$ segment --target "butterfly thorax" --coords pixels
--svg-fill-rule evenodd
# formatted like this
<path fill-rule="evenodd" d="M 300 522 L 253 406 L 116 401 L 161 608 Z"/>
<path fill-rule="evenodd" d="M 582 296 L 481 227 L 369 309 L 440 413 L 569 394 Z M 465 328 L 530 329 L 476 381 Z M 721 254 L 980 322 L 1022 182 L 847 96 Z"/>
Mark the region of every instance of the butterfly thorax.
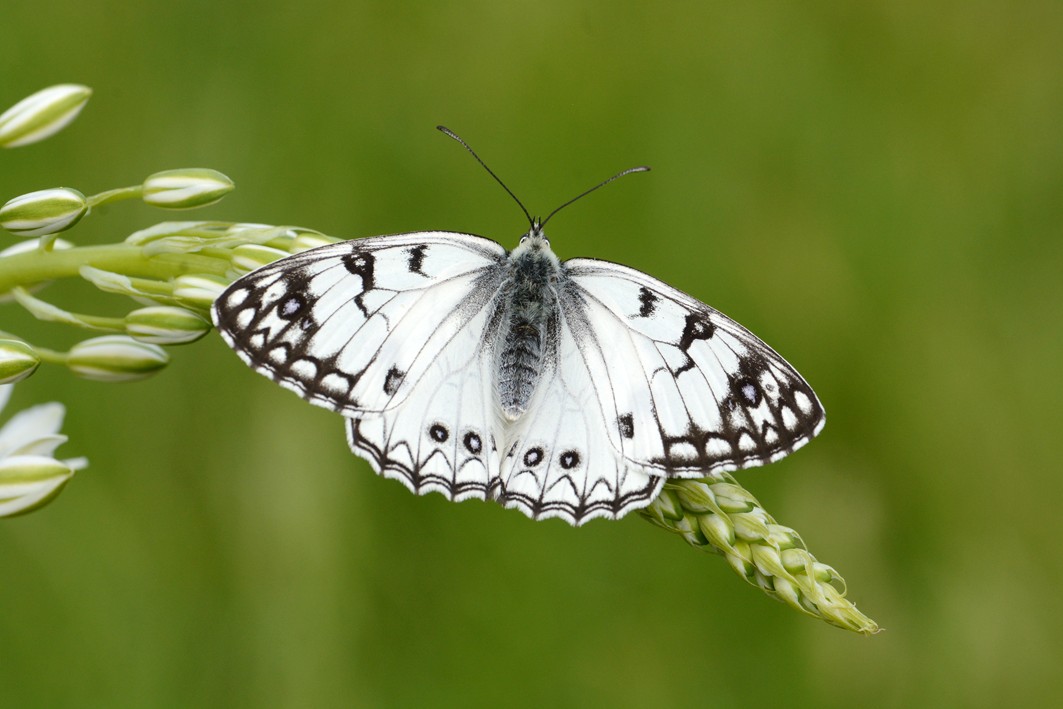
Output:
<path fill-rule="evenodd" d="M 499 307 L 503 309 L 496 345 L 497 356 L 495 373 L 500 406 L 507 419 L 516 420 L 526 411 L 542 370 L 546 333 L 557 313 L 556 285 L 561 269 L 559 260 L 549 247 L 549 243 L 536 223 L 509 256 L 509 274 L 503 285 Z"/>

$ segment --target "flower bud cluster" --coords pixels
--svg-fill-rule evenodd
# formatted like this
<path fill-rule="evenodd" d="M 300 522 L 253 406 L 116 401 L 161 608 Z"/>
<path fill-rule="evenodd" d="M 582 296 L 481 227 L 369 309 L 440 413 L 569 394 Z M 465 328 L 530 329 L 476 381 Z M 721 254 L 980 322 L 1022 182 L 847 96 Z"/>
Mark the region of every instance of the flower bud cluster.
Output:
<path fill-rule="evenodd" d="M 35 374 L 42 363 L 62 366 L 76 376 L 103 382 L 125 382 L 143 379 L 161 371 L 171 359 L 164 347 L 194 342 L 210 331 L 209 311 L 215 299 L 235 278 L 285 256 L 336 240 L 306 230 L 257 224 L 201 221 L 161 223 L 136 233 L 121 243 L 87 247 L 56 238 L 86 220 L 97 206 L 135 199 L 160 209 L 183 210 L 214 204 L 234 188 L 230 178 L 206 167 L 158 171 L 136 185 L 116 188 L 88 196 L 70 186 L 39 190 L 10 198 L 0 206 L 0 228 L 24 241 L 11 245 L 0 244 L 0 305 L 16 303 L 39 321 L 83 329 L 93 333 L 64 352 L 37 346 L 17 336 L 0 331 L 0 408 L 6 401 L 11 385 Z M 0 517 L 31 511 L 52 500 L 84 461 L 59 461 L 50 454 L 64 438 L 57 433 L 63 410 L 60 404 L 50 404 L 21 413 L 0 432 Z M 86 87 L 70 84 L 46 88 L 0 114 L 0 148 L 27 145 L 55 134 L 76 117 L 92 93 Z M 105 292 L 130 296 L 137 303 L 121 317 L 73 312 L 40 297 L 38 292 L 57 279 L 77 277 Z M 17 441 L 34 426 L 26 426 L 27 419 L 37 427 L 40 437 Z"/>
<path fill-rule="evenodd" d="M 121 317 L 107 317 L 69 311 L 31 294 L 30 283 L 10 288 L 7 295 L 39 320 L 95 331 L 99 335 L 80 342 L 64 353 L 38 348 L 18 339 L 0 339 L 0 383 L 18 381 L 32 375 L 42 361 L 62 364 L 79 377 L 110 382 L 141 380 L 165 368 L 170 358 L 161 347 L 192 343 L 210 331 L 209 311 L 215 299 L 236 277 L 286 256 L 337 240 L 314 232 L 295 228 L 218 222 L 168 222 L 137 232 L 115 247 L 117 255 L 113 263 L 104 264 L 96 257 L 90 262 L 111 266 L 106 269 L 85 263 L 77 269 L 81 277 L 104 292 L 126 295 L 143 304 Z M 0 276 L 6 259 L 16 273 L 32 270 L 33 259 L 44 258 L 31 242 L 21 242 L 31 248 L 11 249 L 0 254 Z M 159 264 L 159 277 L 146 277 L 144 263 Z M 24 261 L 28 267 L 15 266 Z"/>

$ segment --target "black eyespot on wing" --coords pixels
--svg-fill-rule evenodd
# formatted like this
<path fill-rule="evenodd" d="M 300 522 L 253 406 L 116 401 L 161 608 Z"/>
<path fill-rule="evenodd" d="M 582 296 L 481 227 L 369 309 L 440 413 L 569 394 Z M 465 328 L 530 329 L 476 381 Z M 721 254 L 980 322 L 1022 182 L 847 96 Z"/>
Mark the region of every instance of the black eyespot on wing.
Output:
<path fill-rule="evenodd" d="M 523 460 L 526 466 L 533 467 L 539 464 L 543 459 L 544 455 L 541 448 L 536 447 L 528 450 L 525 454 Z"/>
<path fill-rule="evenodd" d="M 447 441 L 449 437 L 449 431 L 442 425 L 437 423 L 430 426 L 428 433 L 431 438 L 438 443 L 443 443 Z"/>
<path fill-rule="evenodd" d="M 276 307 L 276 312 L 277 316 L 285 320 L 293 320 L 306 310 L 307 306 L 307 301 L 299 294 L 294 293 L 288 295 L 281 300 Z"/>
<path fill-rule="evenodd" d="M 342 259 L 344 266 L 352 275 L 356 275 L 362 277 L 364 289 L 369 289 L 373 287 L 373 277 L 375 261 L 373 254 L 365 252 L 357 252 L 345 255 Z"/>
<path fill-rule="evenodd" d="M 754 407 L 760 403 L 762 395 L 760 388 L 754 380 L 748 377 L 745 377 L 734 380 L 732 384 L 733 395 L 744 405 Z"/>
<path fill-rule="evenodd" d="M 559 461 L 562 468 L 568 470 L 572 469 L 579 465 L 580 461 L 580 456 L 578 452 L 574 450 L 570 450 L 561 454 Z"/>
<path fill-rule="evenodd" d="M 633 414 L 629 412 L 620 416 L 618 419 L 618 425 L 619 431 L 622 437 L 628 439 L 632 439 L 634 436 L 634 427 Z"/>
<path fill-rule="evenodd" d="M 469 431 L 464 435 L 463 442 L 464 445 L 467 450 L 474 455 L 478 455 L 482 450 L 482 440 L 476 432 Z"/>

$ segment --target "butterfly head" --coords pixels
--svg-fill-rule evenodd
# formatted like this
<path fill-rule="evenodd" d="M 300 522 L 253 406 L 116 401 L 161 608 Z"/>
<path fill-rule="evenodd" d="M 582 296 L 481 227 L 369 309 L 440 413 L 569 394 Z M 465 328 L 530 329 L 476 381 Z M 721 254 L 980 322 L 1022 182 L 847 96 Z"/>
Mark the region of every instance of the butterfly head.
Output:
<path fill-rule="evenodd" d="M 532 242 L 540 241 L 542 245 L 549 246 L 549 240 L 546 235 L 543 226 L 543 222 L 540 218 L 536 217 L 530 220 L 530 229 L 520 239 L 521 244 Z"/>
<path fill-rule="evenodd" d="M 530 220 L 530 229 L 521 238 L 519 244 L 511 253 L 511 257 L 517 262 L 530 262 L 537 261 L 551 264 L 555 270 L 559 263 L 557 256 L 552 252 L 549 241 L 542 226 L 542 222 L 538 217 Z"/>

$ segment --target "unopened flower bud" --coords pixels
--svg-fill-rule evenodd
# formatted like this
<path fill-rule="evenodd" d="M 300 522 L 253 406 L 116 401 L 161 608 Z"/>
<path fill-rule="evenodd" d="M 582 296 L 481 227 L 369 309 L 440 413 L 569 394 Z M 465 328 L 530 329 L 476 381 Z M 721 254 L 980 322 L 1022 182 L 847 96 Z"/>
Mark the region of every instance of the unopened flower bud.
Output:
<path fill-rule="evenodd" d="M 143 184 L 143 202 L 153 206 L 170 209 L 188 209 L 208 205 L 218 201 L 235 187 L 233 183 L 226 175 L 214 170 L 203 168 L 192 168 L 158 172 L 148 177 Z"/>
<path fill-rule="evenodd" d="M 203 274 L 187 274 L 176 277 L 173 282 L 173 296 L 193 307 L 209 310 L 218 296 L 222 293 L 231 281 L 222 277 Z"/>
<path fill-rule="evenodd" d="M 297 253 L 329 244 L 337 242 L 337 239 L 313 232 L 299 232 L 289 247 L 291 253 Z"/>
<path fill-rule="evenodd" d="M 163 345 L 171 345 L 189 343 L 199 339 L 211 329 L 211 323 L 194 312 L 176 306 L 149 306 L 132 311 L 125 318 L 126 333 L 139 341 Z"/>
<path fill-rule="evenodd" d="M 56 497 L 75 472 L 74 468 L 53 458 L 41 455 L 14 455 L 0 459 L 0 517 L 10 517 L 30 512 L 47 504 Z"/>
<path fill-rule="evenodd" d="M 24 99 L 0 115 L 0 147 L 9 148 L 30 144 L 47 138 L 61 130 L 77 116 L 93 92 L 87 87 L 74 84 L 61 84 L 44 89 Z"/>
<path fill-rule="evenodd" d="M 81 192 L 70 188 L 54 188 L 32 192 L 13 198 L 0 208 L 0 226 L 18 237 L 33 237 L 60 232 L 70 228 L 82 218 L 88 209 L 85 197 Z"/>
<path fill-rule="evenodd" d="M 93 338 L 76 344 L 68 353 L 66 364 L 76 374 L 84 378 L 109 382 L 132 381 L 148 378 L 169 363 L 169 358 L 163 349 L 155 345 L 138 341 L 123 335 L 110 335 Z"/>
<path fill-rule="evenodd" d="M 28 377 L 35 372 L 40 363 L 40 359 L 37 353 L 27 343 L 16 340 L 4 339 L 0 341 L 0 384 L 12 384 Z"/>
<path fill-rule="evenodd" d="M 290 255 L 288 252 L 258 244 L 244 244 L 232 249 L 232 266 L 242 272 L 250 272 L 260 267 Z"/>

